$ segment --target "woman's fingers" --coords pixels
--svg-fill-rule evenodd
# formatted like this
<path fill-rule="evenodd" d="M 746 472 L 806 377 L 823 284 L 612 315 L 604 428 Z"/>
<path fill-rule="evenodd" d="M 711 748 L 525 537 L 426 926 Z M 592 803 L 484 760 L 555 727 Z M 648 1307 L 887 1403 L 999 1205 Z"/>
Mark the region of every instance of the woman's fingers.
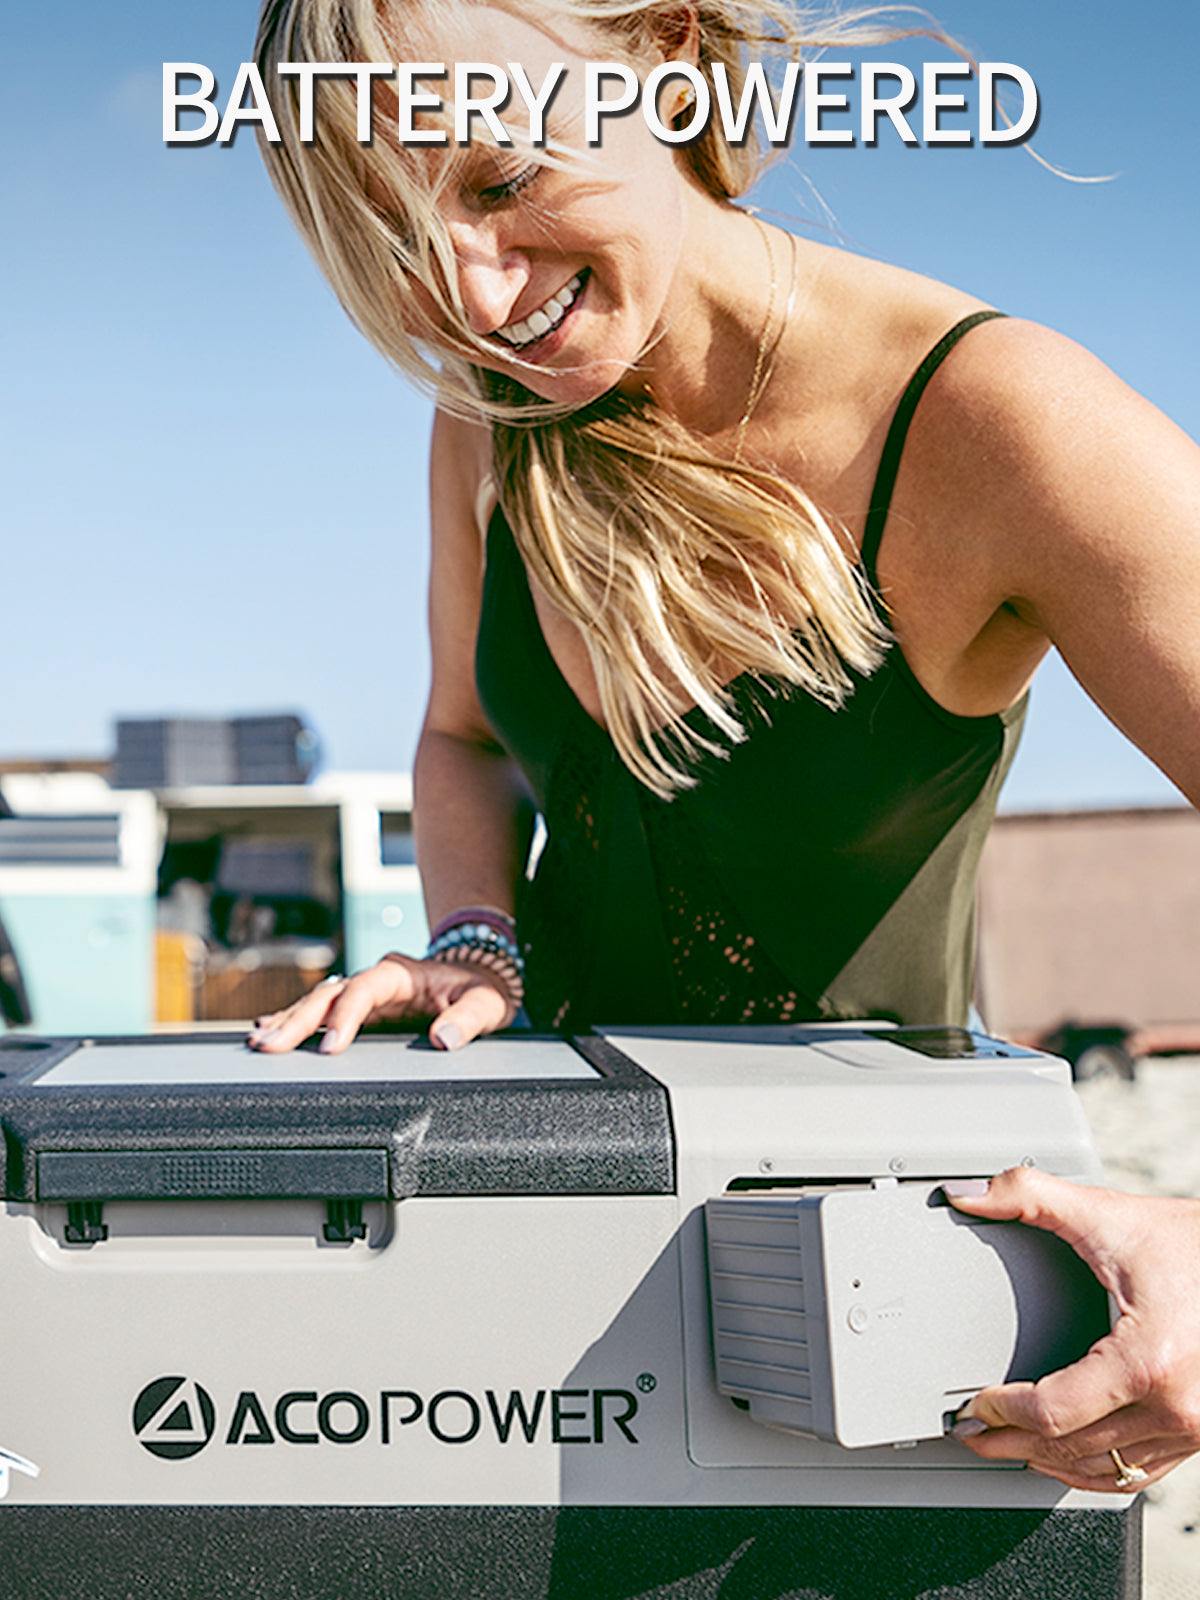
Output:
<path fill-rule="evenodd" d="M 317 1030 L 340 991 L 340 986 L 319 984 L 290 1007 L 264 1018 L 247 1036 L 247 1045 L 251 1048 L 269 1053 L 290 1050 Z"/>
<path fill-rule="evenodd" d="M 1060 1470 L 1034 1462 L 1029 1463 L 1029 1469 L 1051 1478 L 1069 1487 L 1095 1492 L 1129 1495 L 1155 1484 L 1173 1470 L 1191 1458 L 1191 1451 L 1166 1457 L 1144 1471 L 1148 1472 L 1145 1479 L 1133 1484 L 1119 1484 L 1116 1465 L 1109 1457 L 1107 1472 L 1101 1470 L 1095 1475 L 1085 1475 L 1077 1471 Z M 1129 1465 L 1142 1465 L 1131 1461 Z"/>
<path fill-rule="evenodd" d="M 1168 1440 L 1173 1451 L 1181 1448 L 1180 1438 L 1164 1433 L 1163 1420 L 1150 1405 L 1132 1405 L 1121 1408 L 1100 1422 L 1066 1435 L 1051 1438 L 1016 1426 L 992 1426 L 983 1432 L 972 1433 L 963 1439 L 975 1453 L 986 1459 L 1016 1459 L 1031 1460 L 1035 1457 L 1064 1464 L 1103 1457 L 1112 1447 L 1124 1452 L 1152 1441 Z"/>
<path fill-rule="evenodd" d="M 1035 1382 L 1012 1383 L 982 1390 L 959 1412 L 960 1418 L 978 1418 L 992 1428 L 1019 1429 L 1046 1439 L 1059 1439 L 1107 1419 L 1114 1413 L 1143 1397 L 1120 1340 L 1110 1334 L 1095 1344 L 1082 1359 Z"/>
<path fill-rule="evenodd" d="M 1149 1403 L 1124 1406 L 1101 1421 L 1050 1441 L 1036 1433 L 1016 1427 L 991 1427 L 985 1432 L 970 1436 L 969 1443 L 978 1455 L 992 1459 L 1030 1459 L 1036 1455 L 1045 1455 L 1049 1445 L 1054 1460 L 1079 1461 L 1102 1458 L 1113 1447 L 1124 1453 L 1152 1442 L 1158 1445 L 1168 1443 L 1172 1452 L 1178 1451 L 1186 1443 L 1168 1430 L 1170 1419 Z"/>
<path fill-rule="evenodd" d="M 377 1013 L 400 1014 L 413 1001 L 416 988 L 414 974 L 408 966 L 395 962 L 382 962 L 344 983 L 325 1017 L 325 1032 L 319 1048 L 323 1054 L 340 1054 L 349 1046 L 365 1022 Z"/>
<path fill-rule="evenodd" d="M 1018 1166 L 1004 1170 L 989 1181 L 985 1194 L 956 1194 L 957 1184 L 947 1183 L 944 1191 L 955 1207 L 971 1215 L 997 1220 L 1015 1220 L 1054 1233 L 1070 1245 L 1111 1291 L 1119 1287 L 1112 1279 L 1112 1256 L 1128 1229 L 1128 1196 L 1112 1190 L 1076 1183 L 1036 1169 Z"/>
<path fill-rule="evenodd" d="M 1076 1435 L 1050 1439 L 1017 1428 L 999 1427 L 961 1441 L 984 1460 L 1024 1460 L 1031 1469 L 1071 1487 L 1124 1494 L 1157 1481 L 1194 1453 L 1176 1437 L 1154 1433 L 1148 1407 L 1124 1407 L 1122 1425 L 1087 1429 Z M 1117 1486 L 1118 1468 L 1108 1449 L 1115 1448 L 1129 1465 L 1141 1468 L 1148 1476 L 1134 1485 Z M 1112 1437 L 1112 1445 L 1096 1446 L 1096 1437 Z"/>
<path fill-rule="evenodd" d="M 1178 1439 L 1161 1437 L 1140 1440 L 1117 1450 L 1127 1465 L 1140 1467 L 1148 1473 L 1156 1471 L 1166 1463 L 1176 1461 L 1180 1456 L 1180 1445 Z M 1105 1451 L 1094 1454 L 1083 1455 L 1066 1464 L 1065 1469 L 1084 1477 L 1116 1476 L 1117 1468 L 1111 1455 Z"/>
<path fill-rule="evenodd" d="M 1079 1436 L 1060 1439 L 1049 1439 L 1014 1428 L 997 1428 L 962 1440 L 976 1455 L 985 1460 L 1021 1460 L 1042 1471 L 1078 1476 L 1114 1476 L 1115 1465 L 1106 1447 L 1100 1449 L 1079 1443 Z M 1144 1415 L 1138 1431 L 1134 1431 L 1115 1446 L 1127 1461 L 1147 1467 L 1178 1456 L 1182 1447 L 1179 1438 L 1156 1434 Z"/>
<path fill-rule="evenodd" d="M 475 973 L 471 973 L 455 986 L 448 989 L 443 998 L 445 1007 L 430 1028 L 430 1040 L 439 1048 L 450 1050 L 461 1046 L 483 1034 L 501 1028 L 509 1018 L 511 1003 L 500 987 Z"/>
<path fill-rule="evenodd" d="M 246 1041 L 252 1048 L 278 1054 L 295 1048 L 324 1025 L 325 1032 L 320 1048 L 324 1054 L 340 1054 L 346 1049 L 366 1022 L 434 1017 L 430 1030 L 431 1041 L 440 1048 L 453 1049 L 510 1021 L 514 1004 L 501 976 L 479 966 L 431 962 L 393 955 L 351 978 L 321 984 L 286 1010 L 263 1016 Z"/>
<path fill-rule="evenodd" d="M 364 1018 L 379 1006 L 393 1005 L 412 997 L 413 980 L 407 969 L 396 964 L 379 964 L 353 977 L 319 984 L 292 1006 L 278 1014 L 270 1028 L 252 1031 L 247 1040 L 250 1047 L 270 1053 L 281 1053 L 293 1049 L 316 1032 L 321 1025 L 335 1026 L 339 1016 L 343 1047 L 348 1043 Z"/>

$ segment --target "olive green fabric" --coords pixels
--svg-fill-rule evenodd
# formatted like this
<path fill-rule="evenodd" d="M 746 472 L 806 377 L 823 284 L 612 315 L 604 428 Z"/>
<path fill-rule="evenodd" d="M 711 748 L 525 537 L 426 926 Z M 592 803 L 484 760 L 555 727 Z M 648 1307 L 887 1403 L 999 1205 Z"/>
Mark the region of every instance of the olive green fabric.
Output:
<path fill-rule="evenodd" d="M 965 1023 L 974 962 L 975 886 L 979 857 L 1023 724 L 1027 697 L 1001 715 L 963 718 L 942 708 L 919 684 L 897 644 L 870 677 L 857 676 L 847 702 L 835 712 L 806 695 L 743 675 L 729 686 L 749 736 L 723 756 L 700 761 L 697 786 L 663 802 L 635 780 L 564 680 L 542 636 L 527 580 L 500 503 L 491 517 L 475 667 L 481 703 L 497 735 L 524 771 L 546 822 L 546 842 L 532 879 L 519 886 L 517 927 L 527 960 L 527 1010 L 537 1027 L 580 1028 L 597 1022 L 670 1023 L 779 1022 L 838 1016 L 884 1017 L 908 1023 Z M 871 499 L 861 558 L 871 584 L 907 426 L 927 380 L 957 340 L 992 313 L 979 313 L 957 324 L 921 364 L 897 406 Z M 702 712 L 688 720 L 712 733 Z"/>

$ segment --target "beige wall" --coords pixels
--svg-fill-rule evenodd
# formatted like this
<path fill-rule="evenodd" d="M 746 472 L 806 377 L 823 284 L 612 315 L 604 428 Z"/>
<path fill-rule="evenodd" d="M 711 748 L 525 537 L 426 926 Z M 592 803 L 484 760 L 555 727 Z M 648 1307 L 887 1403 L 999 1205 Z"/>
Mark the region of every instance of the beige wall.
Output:
<path fill-rule="evenodd" d="M 983 1014 L 990 1029 L 1007 1033 L 1039 1031 L 1066 1019 L 1146 1025 L 1200 1021 L 1200 812 L 1183 807 L 1096 812 L 1015 814 L 998 818 L 984 852 L 980 884 L 980 986 Z"/>

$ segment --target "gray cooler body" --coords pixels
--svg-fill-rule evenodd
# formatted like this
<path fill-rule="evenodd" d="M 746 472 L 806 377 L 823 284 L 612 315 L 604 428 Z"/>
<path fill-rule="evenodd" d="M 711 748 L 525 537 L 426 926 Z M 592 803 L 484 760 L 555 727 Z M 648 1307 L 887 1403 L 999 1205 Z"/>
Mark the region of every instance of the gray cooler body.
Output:
<path fill-rule="evenodd" d="M 1013 1464 L 985 1464 L 941 1433 L 947 1414 L 983 1384 L 1037 1375 L 1081 1354 L 1108 1326 L 1108 1301 L 1063 1245 L 1018 1224 L 980 1224 L 939 1203 L 938 1183 L 1026 1161 L 1083 1182 L 1101 1175 L 1065 1063 L 961 1031 L 866 1026 L 610 1031 L 573 1041 L 512 1033 L 445 1055 L 408 1036 L 368 1036 L 332 1062 L 309 1049 L 275 1059 L 246 1052 L 240 1037 L 0 1042 L 5 1327 L 0 1402 L 0 1596 L 593 1596 L 792 1595 L 869 1600 L 921 1595 L 1105 1600 L 1140 1593 L 1137 1504 L 1074 1492 Z"/>

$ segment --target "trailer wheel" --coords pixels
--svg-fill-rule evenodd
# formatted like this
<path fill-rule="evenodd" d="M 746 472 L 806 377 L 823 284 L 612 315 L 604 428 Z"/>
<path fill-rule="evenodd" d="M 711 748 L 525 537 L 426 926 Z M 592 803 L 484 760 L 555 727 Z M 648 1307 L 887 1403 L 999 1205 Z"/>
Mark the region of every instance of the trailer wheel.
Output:
<path fill-rule="evenodd" d="M 1110 1081 L 1121 1080 L 1132 1082 L 1135 1078 L 1136 1072 L 1134 1058 L 1122 1044 L 1092 1044 L 1084 1048 L 1072 1063 L 1073 1079 L 1078 1082 Z"/>

